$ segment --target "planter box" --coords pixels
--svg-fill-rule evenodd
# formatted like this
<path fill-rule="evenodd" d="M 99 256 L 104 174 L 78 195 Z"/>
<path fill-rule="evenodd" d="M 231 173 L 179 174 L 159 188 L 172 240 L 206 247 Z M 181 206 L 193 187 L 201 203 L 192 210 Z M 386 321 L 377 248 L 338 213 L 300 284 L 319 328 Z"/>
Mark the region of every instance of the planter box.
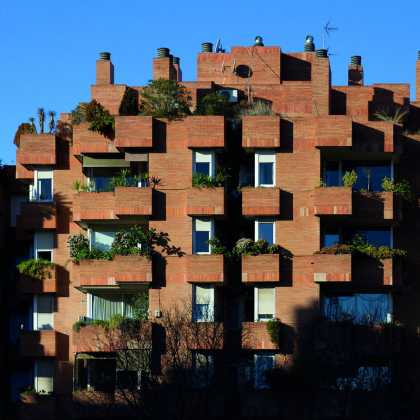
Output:
<path fill-rule="evenodd" d="M 89 125 L 88 123 L 81 123 L 81 124 L 73 126 L 73 154 L 77 156 L 84 154 L 101 153 L 99 154 L 108 153 L 119 153 L 113 141 L 97 132 L 92 131 L 88 129 Z"/>
<path fill-rule="evenodd" d="M 20 335 L 19 353 L 21 357 L 56 357 L 58 353 L 57 350 L 59 341 L 57 332 L 53 330 L 42 330 L 40 331 L 22 331 Z"/>
<path fill-rule="evenodd" d="M 352 255 L 350 254 L 335 255 L 323 254 L 316 254 L 314 257 L 314 282 L 348 282 L 352 280 Z"/>
<path fill-rule="evenodd" d="M 224 255 L 188 255 L 184 257 L 186 260 L 186 271 L 187 281 L 194 283 L 219 283 L 224 281 Z"/>
<path fill-rule="evenodd" d="M 315 143 L 316 147 L 352 147 L 353 141 L 353 123 L 351 118 L 346 116 L 330 116 L 317 117 L 314 119 Z"/>
<path fill-rule="evenodd" d="M 242 120 L 242 147 L 247 148 L 276 148 L 280 147 L 280 116 L 244 116 Z"/>
<path fill-rule="evenodd" d="M 187 141 L 189 148 L 224 148 L 225 144 L 225 118 L 222 116 L 191 116 L 186 119 L 188 140 Z"/>
<path fill-rule="evenodd" d="M 21 231 L 29 230 L 56 229 L 57 225 L 57 213 L 56 204 L 53 202 L 28 202 L 21 205 L 21 212 L 17 219 L 17 229 Z"/>
<path fill-rule="evenodd" d="M 150 284 L 152 281 L 152 261 L 146 257 L 133 255 L 131 256 L 116 256 L 112 261 L 104 260 L 81 260 L 78 264 L 74 264 L 75 282 L 75 287 L 84 288 L 103 286 L 115 286 L 119 284 L 130 283 Z"/>
<path fill-rule="evenodd" d="M 341 216 L 346 215 L 351 215 L 353 210 L 352 205 L 353 201 L 352 196 L 352 188 L 348 187 L 321 187 L 314 190 L 314 214 L 319 216 L 328 215 L 337 215 Z"/>
<path fill-rule="evenodd" d="M 278 282 L 280 279 L 280 256 L 277 254 L 266 254 L 268 255 L 246 256 L 242 256 L 241 263 L 242 261 L 242 282 Z"/>
<path fill-rule="evenodd" d="M 224 187 L 206 188 L 199 188 L 195 187 L 188 190 L 187 195 L 187 214 L 193 216 L 207 216 L 224 215 L 225 194 Z"/>
<path fill-rule="evenodd" d="M 114 143 L 115 147 L 123 149 L 128 148 L 153 148 L 153 117 L 147 116 L 115 116 L 115 138 Z"/>
<path fill-rule="evenodd" d="M 56 165 L 56 139 L 54 134 L 22 134 L 17 142 L 18 149 L 16 155 L 16 162 L 22 165 Z"/>
<path fill-rule="evenodd" d="M 358 192 L 353 194 L 354 211 L 354 215 L 358 217 L 374 220 L 382 219 L 389 220 L 397 220 L 401 219 L 401 203 L 399 197 L 397 197 L 395 193 L 391 192 L 369 193 L 362 193 Z"/>
<path fill-rule="evenodd" d="M 20 275 L 18 281 L 18 289 L 21 293 L 26 294 L 56 293 L 59 291 L 58 282 L 57 270 L 57 266 L 55 266 L 49 270 L 50 274 L 50 277 L 47 277 L 41 280 L 23 275 Z"/>
<path fill-rule="evenodd" d="M 79 222 L 85 220 L 116 220 L 123 216 L 152 216 L 152 188 L 122 187 L 117 187 L 114 192 L 82 192 L 75 194 L 74 199 L 73 221 Z"/>
<path fill-rule="evenodd" d="M 242 214 L 245 216 L 276 216 L 280 215 L 280 189 L 273 187 L 260 187 L 256 188 L 248 187 L 242 189 Z"/>
<path fill-rule="evenodd" d="M 267 330 L 267 322 L 243 322 L 242 325 L 242 348 L 249 350 L 277 350 L 278 348 L 271 340 L 270 336 Z"/>

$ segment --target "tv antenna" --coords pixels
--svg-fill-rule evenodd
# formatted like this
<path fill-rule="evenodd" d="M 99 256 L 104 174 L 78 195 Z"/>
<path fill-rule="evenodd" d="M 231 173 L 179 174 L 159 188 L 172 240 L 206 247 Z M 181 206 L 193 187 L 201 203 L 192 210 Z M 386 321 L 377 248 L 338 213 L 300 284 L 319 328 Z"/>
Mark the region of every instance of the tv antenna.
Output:
<path fill-rule="evenodd" d="M 219 37 L 216 43 L 215 52 L 218 53 L 224 53 L 225 51 L 222 46 L 221 38 Z"/>
<path fill-rule="evenodd" d="M 327 48 L 325 46 L 326 37 L 327 38 L 329 38 L 332 31 L 333 32 L 339 30 L 339 28 L 331 25 L 331 21 L 329 19 L 326 24 L 323 27 L 322 37 L 322 41 L 323 49 Z"/>

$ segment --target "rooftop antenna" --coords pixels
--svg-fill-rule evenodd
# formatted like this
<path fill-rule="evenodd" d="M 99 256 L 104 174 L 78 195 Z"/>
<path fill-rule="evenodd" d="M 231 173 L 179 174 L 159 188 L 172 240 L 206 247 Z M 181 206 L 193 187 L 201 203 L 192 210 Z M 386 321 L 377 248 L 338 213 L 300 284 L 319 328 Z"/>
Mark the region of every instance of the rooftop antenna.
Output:
<path fill-rule="evenodd" d="M 331 21 L 330 20 L 323 26 L 322 41 L 323 49 L 327 48 L 325 46 L 326 37 L 329 37 L 331 32 L 336 31 L 340 28 L 336 27 L 335 27 L 331 25 Z"/>
<path fill-rule="evenodd" d="M 219 37 L 216 43 L 215 52 L 218 53 L 224 53 L 225 51 L 222 46 L 221 39 L 220 37 Z"/>

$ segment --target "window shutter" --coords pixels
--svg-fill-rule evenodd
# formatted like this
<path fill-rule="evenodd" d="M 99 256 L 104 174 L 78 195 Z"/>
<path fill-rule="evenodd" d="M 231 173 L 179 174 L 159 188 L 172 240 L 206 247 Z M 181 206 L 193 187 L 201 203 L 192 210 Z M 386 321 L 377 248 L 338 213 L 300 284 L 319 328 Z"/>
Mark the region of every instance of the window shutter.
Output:
<path fill-rule="evenodd" d="M 275 309 L 275 288 L 259 288 L 258 291 L 258 313 L 261 314 L 273 314 L 274 317 Z"/>
<path fill-rule="evenodd" d="M 53 250 L 54 248 L 54 234 L 50 232 L 36 232 L 35 235 L 35 244 L 36 250 Z"/>
<path fill-rule="evenodd" d="M 53 392 L 54 374 L 54 360 L 37 360 L 35 363 L 35 390 L 39 393 L 45 393 L 45 394 Z"/>
<path fill-rule="evenodd" d="M 53 329 L 53 324 L 54 302 L 54 296 L 46 294 L 44 295 L 38 295 L 34 298 L 36 298 L 36 330 L 46 330 Z"/>

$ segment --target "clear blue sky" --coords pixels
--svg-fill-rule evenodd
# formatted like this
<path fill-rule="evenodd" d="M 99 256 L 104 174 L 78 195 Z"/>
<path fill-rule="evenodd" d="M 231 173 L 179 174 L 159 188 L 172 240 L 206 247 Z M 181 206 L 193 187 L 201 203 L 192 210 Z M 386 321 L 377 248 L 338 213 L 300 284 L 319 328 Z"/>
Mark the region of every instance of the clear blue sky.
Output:
<path fill-rule="evenodd" d="M 95 61 L 100 51 L 110 51 L 116 70 L 116 82 L 141 86 L 151 78 L 151 63 L 157 47 L 170 47 L 174 55 L 180 56 L 184 80 L 194 80 L 196 56 L 202 41 L 216 41 L 220 36 L 225 48 L 237 45 L 251 45 L 256 34 L 263 36 L 266 45 L 279 45 L 285 51 L 302 51 L 305 34 L 314 34 L 317 47 L 321 46 L 322 27 L 329 20 L 340 29 L 326 42 L 334 54 L 331 61 L 334 84 L 346 84 L 348 60 L 351 55 L 362 55 L 365 72 L 365 83 L 382 82 L 414 82 L 416 53 L 420 48 L 420 0 L 399 1 L 383 0 L 344 1 L 340 0 L 298 0 L 287 2 L 279 0 L 254 1 L 248 0 L 175 1 L 115 0 L 80 0 L 66 1 L 0 0 L 0 158 L 3 163 L 13 163 L 15 156 L 13 136 L 18 124 L 34 116 L 38 107 L 59 112 L 69 111 L 80 101 L 89 99 L 89 88 L 95 77 Z"/>

